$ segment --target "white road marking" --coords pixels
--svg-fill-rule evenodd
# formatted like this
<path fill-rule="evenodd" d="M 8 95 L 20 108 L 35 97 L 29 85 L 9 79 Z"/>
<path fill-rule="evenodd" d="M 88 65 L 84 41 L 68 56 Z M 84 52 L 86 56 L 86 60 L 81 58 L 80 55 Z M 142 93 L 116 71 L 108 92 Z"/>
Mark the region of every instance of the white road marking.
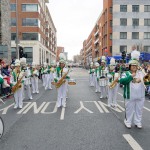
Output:
<path fill-rule="evenodd" d="M 104 113 L 104 112 L 97 102 L 95 100 L 94 102 L 96 106 L 100 112 L 100 113 Z"/>
<path fill-rule="evenodd" d="M 77 114 L 78 113 L 83 109 L 90 113 L 94 113 L 92 111 L 88 109 L 84 106 L 82 101 L 80 101 L 80 103 L 81 107 L 76 111 L 73 113 Z"/>
<path fill-rule="evenodd" d="M 122 94 L 118 92 L 119 95 L 123 97 L 123 94 Z"/>
<path fill-rule="evenodd" d="M 42 114 L 53 114 L 57 112 L 58 108 L 57 107 L 57 103 L 55 102 L 48 102 L 43 108 L 41 111 Z M 47 108 L 51 103 L 56 103 L 53 111 L 51 112 L 45 112 Z"/>
<path fill-rule="evenodd" d="M 150 111 L 150 109 L 149 109 L 146 107 L 143 108 L 146 109 L 148 111 Z"/>
<path fill-rule="evenodd" d="M 106 113 L 109 113 L 108 109 L 106 108 L 107 106 L 106 104 L 100 101 L 98 101 L 98 102 L 103 109 Z M 106 106 L 106 107 L 105 107 L 105 106 Z"/>
<path fill-rule="evenodd" d="M 27 107 L 28 109 L 29 104 L 30 106 L 32 102 L 27 102 L 27 103 L 21 110 L 17 112 L 17 114 L 21 114 Z"/>
<path fill-rule="evenodd" d="M 11 104 L 8 106 L 0 110 L 1 111 L 3 111 L 2 114 L 6 114 L 8 110 L 8 109 L 14 105 L 14 104 L 15 103 Z"/>
<path fill-rule="evenodd" d="M 125 109 L 119 105 L 117 103 L 117 107 L 118 106 L 120 110 L 125 111 Z"/>
<path fill-rule="evenodd" d="M 64 106 L 63 108 L 62 106 L 61 117 L 60 115 L 60 120 L 64 120 L 65 110 Z"/>
<path fill-rule="evenodd" d="M 26 114 L 33 106 L 34 114 L 38 114 L 43 107 L 46 103 L 47 102 L 43 102 L 40 106 L 41 107 L 37 108 L 37 104 L 38 103 L 34 102 L 21 114 Z"/>
<path fill-rule="evenodd" d="M 130 134 L 123 134 L 123 136 L 132 148 L 134 150 L 144 150 L 142 148 L 134 139 Z"/>

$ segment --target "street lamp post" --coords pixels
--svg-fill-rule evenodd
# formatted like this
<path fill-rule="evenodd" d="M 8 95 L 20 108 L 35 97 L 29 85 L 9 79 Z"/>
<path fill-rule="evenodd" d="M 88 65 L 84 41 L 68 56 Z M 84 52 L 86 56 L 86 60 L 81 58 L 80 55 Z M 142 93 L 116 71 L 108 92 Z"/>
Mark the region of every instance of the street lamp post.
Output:
<path fill-rule="evenodd" d="M 19 45 L 19 41 L 18 38 L 19 40 L 18 33 L 18 0 L 16 0 L 16 58 L 19 59 L 19 48 L 18 43 Z"/>

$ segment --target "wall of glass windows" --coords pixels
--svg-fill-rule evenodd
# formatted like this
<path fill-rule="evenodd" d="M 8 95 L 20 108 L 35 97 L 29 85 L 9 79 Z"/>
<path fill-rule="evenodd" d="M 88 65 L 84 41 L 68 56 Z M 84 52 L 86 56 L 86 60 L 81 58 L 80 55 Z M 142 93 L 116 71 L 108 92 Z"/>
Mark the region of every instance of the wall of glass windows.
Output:
<path fill-rule="evenodd" d="M 11 4 L 11 6 L 10 4 L 11 8 L 12 13 L 14 11 L 15 13 L 16 9 L 16 4 Z"/>
<path fill-rule="evenodd" d="M 22 4 L 22 11 L 31 12 L 38 12 L 38 4 Z"/>
<path fill-rule="evenodd" d="M 11 33 L 11 40 L 16 40 L 16 33 Z"/>
<path fill-rule="evenodd" d="M 16 26 L 16 18 L 11 18 L 11 26 Z"/>
<path fill-rule="evenodd" d="M 22 40 L 38 40 L 38 33 L 22 33 Z"/>
<path fill-rule="evenodd" d="M 38 19 L 36 18 L 26 18 L 22 19 L 22 26 L 38 26 Z"/>

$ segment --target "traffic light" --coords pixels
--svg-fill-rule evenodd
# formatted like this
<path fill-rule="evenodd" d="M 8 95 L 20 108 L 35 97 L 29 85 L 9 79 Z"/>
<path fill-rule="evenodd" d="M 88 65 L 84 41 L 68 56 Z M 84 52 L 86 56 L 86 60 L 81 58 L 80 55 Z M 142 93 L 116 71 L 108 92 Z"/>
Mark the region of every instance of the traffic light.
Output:
<path fill-rule="evenodd" d="M 24 56 L 23 47 L 21 46 L 19 46 L 19 58 L 25 57 Z"/>
<path fill-rule="evenodd" d="M 122 59 L 124 60 L 126 57 L 126 52 L 124 51 L 122 51 Z"/>

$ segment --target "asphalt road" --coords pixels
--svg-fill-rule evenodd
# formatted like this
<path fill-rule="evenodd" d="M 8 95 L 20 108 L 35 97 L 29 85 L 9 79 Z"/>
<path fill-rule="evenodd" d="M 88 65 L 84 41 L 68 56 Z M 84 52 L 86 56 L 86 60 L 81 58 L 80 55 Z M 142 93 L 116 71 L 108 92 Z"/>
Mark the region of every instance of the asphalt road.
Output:
<path fill-rule="evenodd" d="M 108 108 L 106 99 L 100 99 L 100 93 L 95 93 L 94 87 L 89 87 L 88 75 L 88 71 L 80 68 L 75 68 L 71 74 L 73 78 L 77 81 L 77 86 L 69 86 L 69 90 L 67 104 L 67 108 L 56 108 L 57 92 L 54 86 L 52 90 L 44 90 L 40 81 L 39 85 L 40 87 L 40 94 L 33 94 L 34 100 L 29 100 L 25 99 L 23 109 L 13 110 L 13 99 L 5 101 L 5 104 L 0 104 L 0 114 L 4 121 L 5 125 L 5 130 L 3 138 L 0 141 L 0 150 L 133 150 L 131 149 L 138 150 L 144 149 L 145 150 L 150 150 L 150 102 L 146 99 L 144 108 L 143 113 L 143 129 L 138 129 L 133 126 L 132 129 L 126 129 L 123 123 L 124 117 L 124 106 L 122 94 L 122 89 L 119 89 L 118 94 L 118 106 L 117 110 Z"/>

